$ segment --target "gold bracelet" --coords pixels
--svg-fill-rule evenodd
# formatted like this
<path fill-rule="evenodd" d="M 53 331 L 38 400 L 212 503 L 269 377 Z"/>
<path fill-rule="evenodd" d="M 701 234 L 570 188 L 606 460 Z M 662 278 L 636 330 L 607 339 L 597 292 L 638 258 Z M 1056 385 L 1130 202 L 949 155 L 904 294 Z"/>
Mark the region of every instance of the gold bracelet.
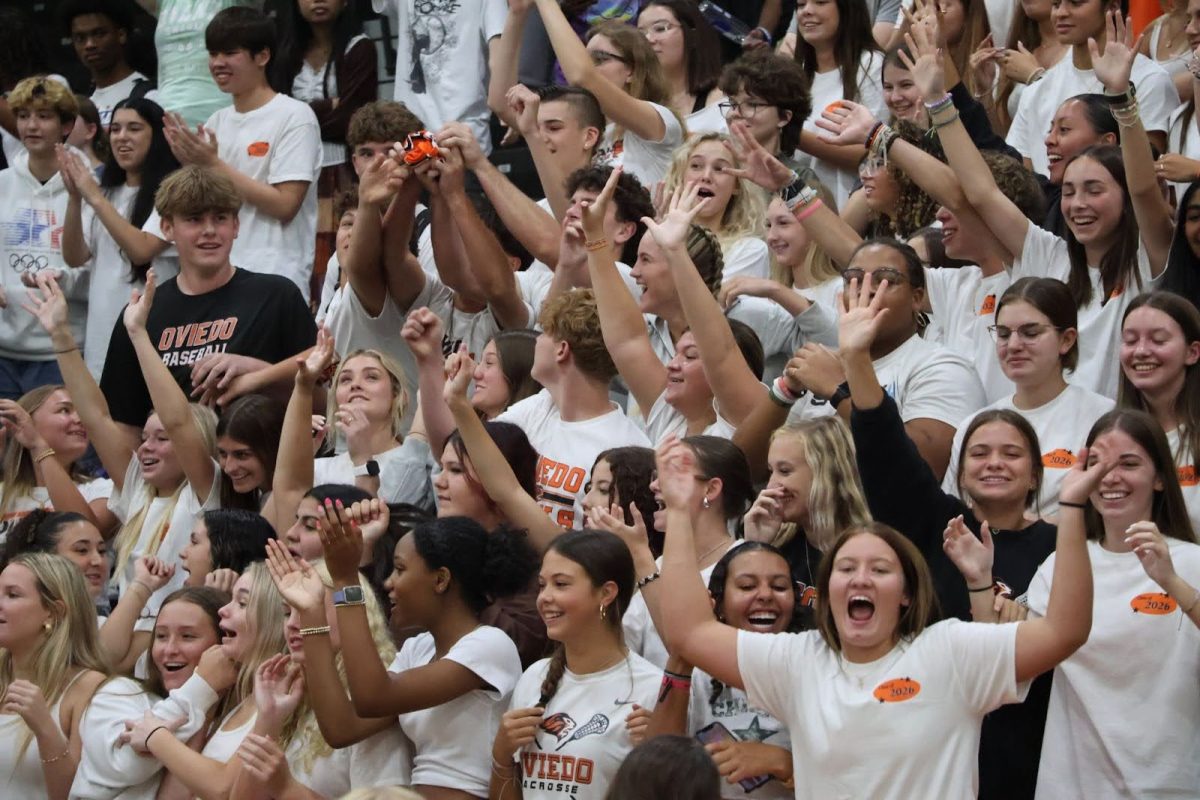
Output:
<path fill-rule="evenodd" d="M 305 628 L 301 628 L 299 632 L 301 636 L 328 634 L 331 632 L 331 625 L 324 625 L 322 626 L 317 626 Z"/>
<path fill-rule="evenodd" d="M 153 591 L 149 585 L 142 581 L 138 580 L 131 581 L 130 588 L 131 589 L 136 586 L 145 589 L 149 595 L 153 595 Z"/>
<path fill-rule="evenodd" d="M 1190 615 L 1191 611 L 1195 608 L 1198 602 L 1200 602 L 1200 589 L 1197 589 L 1195 594 L 1191 602 L 1186 609 L 1183 609 L 1183 613 L 1185 616 Z"/>
<path fill-rule="evenodd" d="M 70 754 L 70 749 L 68 745 L 68 748 L 61 753 L 51 758 L 47 759 L 40 759 L 42 764 L 48 764 L 53 763 L 60 760 L 64 758 Z"/>
<path fill-rule="evenodd" d="M 585 241 L 585 249 L 590 252 L 600 251 L 608 247 L 610 245 L 606 237 L 591 241 Z"/>
<path fill-rule="evenodd" d="M 52 448 L 47 447 L 42 453 L 34 457 L 33 461 L 35 466 L 39 464 L 46 459 L 56 455 L 56 451 Z"/>

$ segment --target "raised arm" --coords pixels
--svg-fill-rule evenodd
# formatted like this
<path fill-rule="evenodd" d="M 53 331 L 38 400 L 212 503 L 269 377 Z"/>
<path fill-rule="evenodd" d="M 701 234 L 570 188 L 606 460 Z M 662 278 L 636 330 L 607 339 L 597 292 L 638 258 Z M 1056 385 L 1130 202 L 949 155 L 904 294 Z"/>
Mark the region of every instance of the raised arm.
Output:
<path fill-rule="evenodd" d="M 667 134 L 666 124 L 651 103 L 634 97 L 602 75 L 593 64 L 590 54 L 566 18 L 557 0 L 534 0 L 563 73 L 571 85 L 586 88 L 594 94 L 608 119 L 648 142 L 661 142 Z"/>
<path fill-rule="evenodd" d="M 632 295 L 617 270 L 611 248 L 605 237 L 603 220 L 621 174 L 621 167 L 616 167 L 612 171 L 602 192 L 582 210 L 582 233 L 586 241 L 591 243 L 587 248 L 588 268 L 601 322 L 604 343 L 639 406 L 643 409 L 650 409 L 668 385 L 666 369 L 654 351 L 646 329 L 645 321 Z M 580 233 L 568 222 L 563 235 L 579 238 Z"/>
<path fill-rule="evenodd" d="M 1063 479 L 1060 490 L 1060 506 L 1051 589 L 1045 617 L 1031 618 L 1019 623 L 1016 642 L 1016 678 L 1019 682 L 1031 679 L 1061 663 L 1087 641 L 1092 623 L 1093 581 L 1087 546 L 1085 511 L 1092 493 L 1098 490 L 1102 478 L 1116 465 L 1113 455 L 1094 447 L 1090 465 L 1088 448 L 1083 448 L 1077 456 L 1076 463 Z"/>
<path fill-rule="evenodd" d="M 474 363 L 464 351 L 447 358 L 447 380 L 445 386 L 445 400 L 453 415 L 477 478 L 490 498 L 500 509 L 514 527 L 526 529 L 531 542 L 540 553 L 545 551 L 563 531 L 547 514 L 537 502 L 522 489 L 512 469 L 480 420 L 466 395 L 466 390 L 474 370 Z"/>
<path fill-rule="evenodd" d="M 566 195 L 566 177 L 540 133 L 539 111 L 541 101 L 540 96 L 522 84 L 518 84 L 509 90 L 507 98 L 518 127 L 528 146 L 543 191 L 556 220 L 563 220 L 572 200 Z M 598 141 L 603 135 L 603 129 L 590 128 Z M 561 120 L 547 119 L 546 124 L 552 126 L 562 125 Z"/>
<path fill-rule="evenodd" d="M 660 224 L 644 217 L 648 232 L 660 246 L 669 266 L 684 314 L 697 345 L 703 370 L 719 406 L 721 415 L 736 427 L 750 412 L 765 393 L 762 384 L 751 370 L 737 345 L 730 327 L 719 304 L 699 273 L 687 252 L 686 241 L 693 219 L 708 201 L 698 201 L 698 186 L 694 184 L 685 191 L 680 186 L 671 201 L 669 211 Z"/>
<path fill-rule="evenodd" d="M 487 99 L 489 108 L 504 122 L 510 127 L 516 127 L 515 121 L 506 99 L 506 94 L 510 88 L 518 83 L 521 44 L 524 30 L 532 4 L 532 0 L 508 0 L 509 9 L 501 35 L 493 47 L 490 60 L 490 74 Z"/>
<path fill-rule="evenodd" d="M 189 407 L 188 399 L 175 381 L 148 335 L 146 325 L 156 288 L 156 279 L 152 270 L 148 275 L 144 292 L 134 291 L 122 317 L 144 377 L 152 404 L 171 441 L 192 490 L 198 498 L 208 498 L 216 477 L 216 465 Z"/>
<path fill-rule="evenodd" d="M 660 608 L 663 626 L 660 631 L 669 651 L 694 664 L 728 685 L 743 687 L 737 656 L 737 630 L 717 620 L 713 614 L 710 599 L 702 580 L 695 550 L 693 524 L 688 511 L 693 493 L 700 484 L 695 478 L 695 456 L 691 449 L 672 436 L 657 449 L 658 480 L 667 512 L 666 531 L 662 561 L 661 594 Z"/>
<path fill-rule="evenodd" d="M 443 396 L 445 380 L 445 359 L 442 354 L 443 328 L 439 317 L 426 306 L 410 311 L 400 334 L 411 350 L 417 363 L 418 379 L 419 411 L 430 448 L 435 459 L 440 459 L 445 443 L 457 425 Z"/>
<path fill-rule="evenodd" d="M 797 378 L 797 357 L 793 356 L 769 392 L 760 398 L 750 413 L 737 428 L 731 440 L 746 456 L 752 478 L 756 483 L 765 481 L 769 475 L 767 456 L 771 437 L 775 430 L 786 423 L 791 406 L 796 402 L 792 398 L 802 395 L 807 390 Z M 778 387 L 781 380 L 789 395 L 783 394 Z"/>
<path fill-rule="evenodd" d="M 344 663 L 351 697 L 356 714 L 372 717 L 389 716 L 435 707 L 484 686 L 484 681 L 466 667 L 448 659 L 435 659 L 429 664 L 396 673 L 388 672 L 381 660 L 371 635 L 364 604 L 336 606 Z M 323 533 L 322 540 L 326 564 L 333 579 L 335 590 L 360 585 L 358 570 L 363 548 L 362 533 L 340 502 L 335 506 L 327 501 L 320 518 Z"/>
<path fill-rule="evenodd" d="M 1096 77 L 1104 84 L 1107 95 L 1113 103 L 1112 112 L 1121 129 L 1121 146 L 1127 184 L 1141 240 L 1146 249 L 1152 276 L 1157 277 L 1165 268 L 1174 234 L 1172 209 L 1160 191 L 1150 140 L 1137 112 L 1137 102 L 1130 94 L 1130 75 L 1141 37 L 1134 40 L 1131 23 L 1122 18 L 1118 9 L 1107 13 L 1105 46 L 1102 54 L 1094 40 L 1089 40 L 1089 48 Z"/>
<path fill-rule="evenodd" d="M 50 336 L 63 381 L 101 461 L 117 489 L 122 489 L 126 471 L 133 454 L 128 437 L 123 427 L 112 419 L 106 399 L 84 361 L 81 350 L 75 341 L 70 326 L 67 300 L 53 277 L 38 274 L 36 289 L 29 290 L 24 308 L 34 315 Z"/>

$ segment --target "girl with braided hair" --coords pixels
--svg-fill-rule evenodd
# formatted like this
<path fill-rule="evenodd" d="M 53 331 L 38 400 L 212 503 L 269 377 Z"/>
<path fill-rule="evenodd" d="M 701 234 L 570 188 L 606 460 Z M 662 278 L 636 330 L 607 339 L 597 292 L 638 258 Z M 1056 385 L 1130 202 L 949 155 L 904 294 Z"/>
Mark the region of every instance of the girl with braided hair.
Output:
<path fill-rule="evenodd" d="M 538 606 L 550 638 L 560 643 L 554 655 L 526 669 L 513 692 L 511 707 L 504 715 L 492 749 L 493 768 L 489 796 L 493 800 L 507 796 L 533 800 L 556 798 L 587 786 L 587 797 L 600 797 L 634 744 L 629 731 L 629 718 L 637 709 L 654 707 L 660 671 L 624 645 L 621 620 L 634 592 L 634 562 L 629 550 L 618 535 L 598 530 L 569 531 L 556 539 L 545 554 L 539 576 Z"/>
<path fill-rule="evenodd" d="M 669 734 L 693 735 L 717 722 L 733 734 L 735 740 L 713 743 L 707 747 L 725 781 L 722 786 L 721 798 L 745 798 L 753 790 L 753 797 L 774 800 L 792 797 L 790 743 L 787 728 L 768 713 L 751 705 L 742 689 L 728 685 L 672 654 L 662 678 L 661 700 L 649 717 L 646 738 Z M 799 617 L 794 613 L 800 606 L 799 586 L 791 577 L 788 560 L 780 550 L 765 542 L 749 541 L 725 553 L 713 569 L 707 584 L 717 618 L 738 629 L 770 633 L 793 632 L 799 629 Z M 738 782 L 764 776 L 776 779 L 751 789 Z"/>

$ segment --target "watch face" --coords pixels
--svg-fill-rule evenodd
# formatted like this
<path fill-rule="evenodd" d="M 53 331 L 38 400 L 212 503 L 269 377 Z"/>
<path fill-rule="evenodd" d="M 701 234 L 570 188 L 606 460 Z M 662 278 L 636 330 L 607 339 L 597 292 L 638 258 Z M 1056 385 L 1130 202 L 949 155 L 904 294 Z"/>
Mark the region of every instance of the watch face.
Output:
<path fill-rule="evenodd" d="M 349 586 L 338 592 L 340 598 L 335 597 L 335 600 L 339 600 L 344 603 L 358 603 L 364 601 L 364 595 L 361 587 L 357 586 Z"/>

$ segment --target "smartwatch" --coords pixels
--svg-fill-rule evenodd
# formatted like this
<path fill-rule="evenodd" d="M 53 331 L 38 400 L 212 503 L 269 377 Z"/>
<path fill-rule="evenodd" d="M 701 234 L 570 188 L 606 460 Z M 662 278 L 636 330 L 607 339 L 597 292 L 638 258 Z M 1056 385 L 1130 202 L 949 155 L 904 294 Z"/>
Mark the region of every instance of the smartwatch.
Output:
<path fill-rule="evenodd" d="M 828 400 L 830 407 L 836 411 L 839 405 L 845 400 L 850 399 L 851 393 L 847 382 L 843 382 L 834 392 Z"/>
<path fill-rule="evenodd" d="M 365 605 L 365 598 L 361 586 L 355 585 L 336 590 L 333 594 L 333 602 L 335 606 L 344 606 Z"/>
<path fill-rule="evenodd" d="M 380 470 L 377 460 L 370 459 L 360 466 L 354 467 L 354 477 L 378 477 Z"/>

